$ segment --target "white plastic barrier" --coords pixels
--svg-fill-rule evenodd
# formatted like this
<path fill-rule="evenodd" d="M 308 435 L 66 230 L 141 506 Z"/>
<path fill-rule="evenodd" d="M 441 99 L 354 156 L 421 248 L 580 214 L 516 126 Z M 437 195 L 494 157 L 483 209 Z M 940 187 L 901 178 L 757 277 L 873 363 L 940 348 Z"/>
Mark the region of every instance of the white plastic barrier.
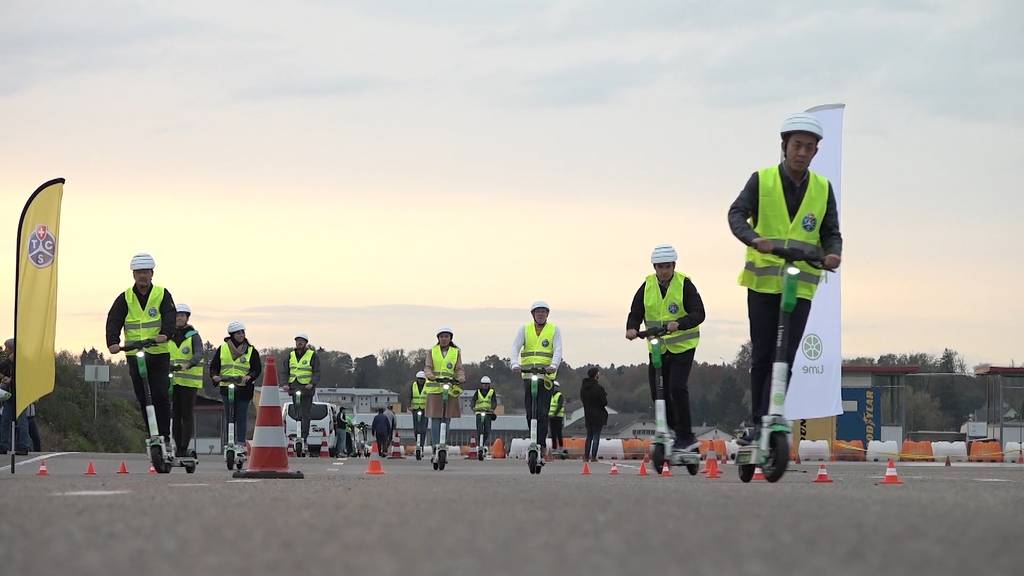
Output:
<path fill-rule="evenodd" d="M 888 459 L 899 460 L 899 448 L 896 441 L 881 441 L 873 440 L 868 443 L 866 454 L 866 461 L 873 462 L 886 462 Z"/>
<path fill-rule="evenodd" d="M 460 446 L 448 446 L 448 459 L 460 456 L 461 448 Z M 432 446 L 424 446 L 423 451 L 424 457 L 428 458 L 432 456 Z"/>
<path fill-rule="evenodd" d="M 615 459 L 620 460 L 624 459 L 624 447 L 621 439 L 601 439 L 599 444 L 598 455 L 598 459 Z"/>
<path fill-rule="evenodd" d="M 804 439 L 800 441 L 798 448 L 798 454 L 801 461 L 829 461 L 830 457 L 830 452 L 828 440 L 810 440 Z"/>
<path fill-rule="evenodd" d="M 1004 462 L 1009 463 L 1015 463 L 1018 461 L 1022 448 L 1022 442 L 1010 442 L 1007 442 L 1004 448 Z"/>
<path fill-rule="evenodd" d="M 943 441 L 937 441 L 932 443 L 932 447 L 934 458 L 936 462 L 944 462 L 948 456 L 951 462 L 968 462 L 968 455 L 966 443 L 962 441 L 953 442 Z"/>
<path fill-rule="evenodd" d="M 530 443 L 529 438 L 513 438 L 507 453 L 507 458 L 514 459 L 526 459 Z M 551 440 L 546 438 L 545 445 L 549 450 L 551 447 Z"/>

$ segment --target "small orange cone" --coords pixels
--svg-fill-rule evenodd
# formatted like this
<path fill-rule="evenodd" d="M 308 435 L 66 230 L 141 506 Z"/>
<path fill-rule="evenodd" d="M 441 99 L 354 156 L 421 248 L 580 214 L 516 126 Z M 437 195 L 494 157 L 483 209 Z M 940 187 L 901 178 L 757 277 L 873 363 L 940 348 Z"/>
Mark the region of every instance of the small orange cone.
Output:
<path fill-rule="evenodd" d="M 832 483 L 833 481 L 829 475 L 826 468 L 825 463 L 820 463 L 817 475 L 813 483 Z"/>
<path fill-rule="evenodd" d="M 719 470 L 717 459 L 712 458 L 708 459 L 707 468 L 707 479 L 718 479 L 722 476 Z"/>
<path fill-rule="evenodd" d="M 951 465 L 951 460 L 949 455 L 947 455 L 945 462 L 945 466 L 948 467 L 952 466 Z"/>
<path fill-rule="evenodd" d="M 886 470 L 885 476 L 880 484 L 893 485 L 900 485 L 904 483 L 899 477 L 895 467 L 894 461 L 890 457 Z"/>
<path fill-rule="evenodd" d="M 663 464 L 661 476 L 664 477 L 671 477 L 674 475 L 673 474 L 667 461 L 663 463 Z"/>
<path fill-rule="evenodd" d="M 642 462 L 639 469 L 639 476 L 648 476 L 648 471 L 646 465 L 646 457 Z"/>
<path fill-rule="evenodd" d="M 761 467 L 757 466 L 759 467 L 755 467 L 754 476 L 753 474 L 752 480 L 766 480 L 766 478 Z"/>
<path fill-rule="evenodd" d="M 614 476 L 615 476 L 619 475 L 619 471 L 615 462 L 613 462 L 612 465 L 609 475 Z"/>
<path fill-rule="evenodd" d="M 88 464 L 87 469 L 85 473 L 86 476 L 95 476 L 96 472 L 92 461 L 91 460 Z"/>
<path fill-rule="evenodd" d="M 581 475 L 591 475 L 591 471 L 589 465 L 590 464 L 586 461 L 585 460 Z"/>
<path fill-rule="evenodd" d="M 117 474 L 121 475 L 125 475 L 130 473 L 129 472 L 126 465 L 126 462 L 122 460 L 118 472 L 117 470 Z"/>
<path fill-rule="evenodd" d="M 478 459 L 479 455 L 479 447 L 477 443 L 477 436 L 473 435 L 471 438 L 471 442 L 464 458 L 468 460 L 474 460 Z"/>
<path fill-rule="evenodd" d="M 364 474 L 371 475 L 384 475 L 385 473 L 382 467 L 380 460 L 376 458 L 370 458 L 368 468 Z"/>
<path fill-rule="evenodd" d="M 152 464 L 151 464 L 149 468 L 148 474 L 151 475 L 157 475 L 157 472 Z"/>
<path fill-rule="evenodd" d="M 45 477 L 49 475 L 47 467 L 46 460 L 43 460 L 41 463 L 36 475 L 37 476 Z"/>
<path fill-rule="evenodd" d="M 505 448 L 503 439 L 499 437 L 493 444 L 491 450 L 491 456 L 495 459 L 502 459 L 506 458 Z"/>
<path fill-rule="evenodd" d="M 1018 449 L 1018 455 L 1017 464 L 1024 464 L 1024 446 L 1022 446 L 1022 447 Z"/>
<path fill-rule="evenodd" d="M 401 446 L 400 439 L 399 435 L 397 430 L 395 430 L 389 455 L 389 459 L 404 459 L 404 454 Z"/>

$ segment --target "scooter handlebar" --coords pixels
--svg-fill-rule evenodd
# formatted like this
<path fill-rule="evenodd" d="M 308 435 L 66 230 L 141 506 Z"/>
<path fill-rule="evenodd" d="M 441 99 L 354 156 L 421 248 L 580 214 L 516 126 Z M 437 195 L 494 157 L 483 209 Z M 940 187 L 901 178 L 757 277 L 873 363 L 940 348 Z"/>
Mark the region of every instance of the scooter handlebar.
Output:
<path fill-rule="evenodd" d="M 667 327 L 661 326 L 640 331 L 639 330 L 637 334 L 639 338 L 644 338 L 644 339 L 660 337 L 668 332 Z"/>
<path fill-rule="evenodd" d="M 130 352 L 143 349 L 157 344 L 155 339 L 145 339 L 145 340 L 133 342 L 125 342 L 125 344 L 120 347 L 121 351 L 126 352 Z"/>
<path fill-rule="evenodd" d="M 780 246 L 776 246 L 772 248 L 771 253 L 789 262 L 803 262 L 814 268 L 821 270 L 832 271 L 824 265 L 824 256 L 820 250 L 811 251 L 802 249 Z"/>

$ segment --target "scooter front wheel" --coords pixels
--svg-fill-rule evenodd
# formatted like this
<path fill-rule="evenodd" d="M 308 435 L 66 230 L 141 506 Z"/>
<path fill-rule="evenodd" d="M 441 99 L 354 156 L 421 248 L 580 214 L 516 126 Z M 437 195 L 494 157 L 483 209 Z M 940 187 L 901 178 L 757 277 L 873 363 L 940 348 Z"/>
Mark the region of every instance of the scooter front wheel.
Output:
<path fill-rule="evenodd" d="M 233 450 L 226 451 L 225 460 L 227 469 L 231 472 L 234 468 L 235 462 L 235 454 Z"/>
<path fill-rule="evenodd" d="M 739 477 L 742 482 L 747 483 L 751 481 L 755 473 L 755 465 L 751 464 L 742 464 L 738 466 Z"/>
<path fill-rule="evenodd" d="M 773 483 L 781 479 L 787 470 L 789 459 L 789 446 L 786 434 L 779 432 L 772 432 L 769 437 L 769 453 L 766 462 L 762 467 L 767 481 Z"/>
<path fill-rule="evenodd" d="M 438 460 L 437 465 L 439 470 L 442 471 L 445 469 L 447 459 L 446 456 L 446 451 L 439 451 L 438 456 Z"/>
<path fill-rule="evenodd" d="M 153 467 L 159 474 L 169 474 L 171 466 L 163 459 L 163 452 L 159 446 L 155 445 L 150 447 L 150 454 Z"/>
<path fill-rule="evenodd" d="M 665 445 L 659 442 L 660 443 L 654 443 L 652 447 L 652 463 L 657 473 L 661 475 L 665 461 L 665 453 L 666 455 Z"/>
<path fill-rule="evenodd" d="M 695 476 L 698 474 L 699 470 L 699 465 L 697 464 L 687 464 L 686 467 L 687 470 L 691 476 Z"/>
<path fill-rule="evenodd" d="M 528 467 L 531 474 L 539 474 L 540 470 L 540 467 L 538 463 L 538 453 L 534 451 L 530 451 L 528 454 Z"/>

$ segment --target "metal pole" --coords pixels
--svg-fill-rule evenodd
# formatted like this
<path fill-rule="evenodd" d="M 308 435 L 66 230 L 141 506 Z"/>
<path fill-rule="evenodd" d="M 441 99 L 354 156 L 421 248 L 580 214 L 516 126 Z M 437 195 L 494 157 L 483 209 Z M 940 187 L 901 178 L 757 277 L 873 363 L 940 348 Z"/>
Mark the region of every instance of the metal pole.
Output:
<path fill-rule="evenodd" d="M 97 420 L 97 390 L 98 382 L 94 380 L 93 385 L 94 383 L 94 424 Z"/>

